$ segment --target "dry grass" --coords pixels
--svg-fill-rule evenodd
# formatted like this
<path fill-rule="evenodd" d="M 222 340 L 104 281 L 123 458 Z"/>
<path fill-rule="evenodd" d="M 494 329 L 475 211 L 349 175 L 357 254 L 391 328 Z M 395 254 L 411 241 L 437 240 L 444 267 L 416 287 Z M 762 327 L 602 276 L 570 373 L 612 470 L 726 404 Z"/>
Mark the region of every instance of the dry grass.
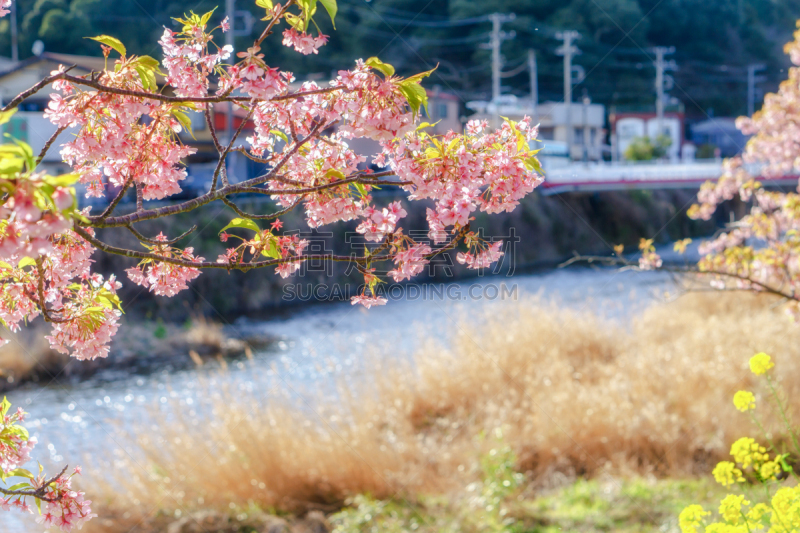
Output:
<path fill-rule="evenodd" d="M 155 432 L 145 427 L 135 438 L 140 457 L 135 462 L 123 459 L 113 465 L 114 480 L 100 482 L 108 468 L 88 480 L 101 515 L 90 530 L 124 531 L 141 521 L 138 531 L 157 524 L 156 513 L 173 510 L 251 508 L 291 511 L 334 508 L 350 495 L 367 492 L 379 499 L 426 493 L 454 493 L 478 475 L 478 458 L 495 443 L 483 436 L 500 427 L 535 489 L 605 472 L 667 476 L 706 475 L 736 437 L 753 432 L 746 416 L 733 409 L 731 395 L 740 388 L 761 390 L 747 369 L 748 358 L 758 350 L 773 354 L 778 378 L 789 398 L 795 398 L 800 386 L 800 329 L 790 324 L 768 298 L 744 294 L 691 294 L 672 303 L 652 307 L 626 329 L 534 300 L 496 306 L 476 327 L 476 320 L 455 329 L 445 345 L 430 343 L 406 366 L 376 358 L 370 377 L 356 387 L 341 385 L 340 401 L 311 409 L 274 400 L 266 407 L 253 405 L 253 398 L 221 390 L 221 400 L 210 419 L 194 419 L 175 403 Z M 142 474 L 143 457 L 151 474 Z"/>

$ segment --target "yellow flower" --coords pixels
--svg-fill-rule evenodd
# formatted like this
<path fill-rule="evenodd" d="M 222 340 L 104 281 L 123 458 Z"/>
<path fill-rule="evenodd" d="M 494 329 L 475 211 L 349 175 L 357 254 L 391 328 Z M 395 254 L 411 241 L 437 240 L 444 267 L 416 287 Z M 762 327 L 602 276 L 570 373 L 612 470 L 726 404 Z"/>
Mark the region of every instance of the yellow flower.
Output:
<path fill-rule="evenodd" d="M 745 496 L 729 494 L 720 502 L 719 513 L 725 519 L 728 524 L 737 525 L 742 517 L 742 505 L 748 505 L 751 503 L 743 498 Z"/>
<path fill-rule="evenodd" d="M 776 492 L 771 501 L 773 511 L 771 517 L 772 532 L 784 532 L 795 531 L 800 525 L 800 487 L 796 486 L 791 488 L 785 487 L 780 489 Z"/>
<path fill-rule="evenodd" d="M 735 467 L 734 463 L 727 461 L 722 461 L 716 465 L 712 473 L 717 482 L 726 487 L 732 485 L 736 482 L 741 482 L 745 481 L 740 470 Z"/>
<path fill-rule="evenodd" d="M 703 508 L 699 505 L 693 504 L 685 508 L 679 515 L 679 525 L 682 533 L 701 533 L 698 528 L 702 528 L 702 524 L 704 517 L 710 515 L 711 513 L 703 510 Z"/>
<path fill-rule="evenodd" d="M 731 448 L 730 453 L 734 458 L 735 462 L 741 464 L 743 468 L 747 468 L 751 462 L 751 446 L 754 442 L 753 438 L 742 437 L 733 443 Z"/>
<path fill-rule="evenodd" d="M 705 533 L 748 533 L 745 527 L 741 526 L 731 525 L 721 522 L 716 522 L 708 525 L 705 529 Z"/>
<path fill-rule="evenodd" d="M 766 514 L 771 510 L 766 504 L 762 503 L 757 503 L 747 514 L 747 519 L 755 522 L 759 522 L 763 517 Z"/>
<path fill-rule="evenodd" d="M 757 375 L 761 375 L 766 373 L 770 369 L 774 367 L 774 363 L 771 361 L 771 357 L 767 354 L 762 352 L 755 355 L 751 358 L 749 362 L 750 368 L 753 373 Z"/>
<path fill-rule="evenodd" d="M 781 469 L 777 461 L 767 461 L 760 467 L 759 472 L 762 480 L 774 480 Z"/>
<path fill-rule="evenodd" d="M 687 239 L 680 240 L 675 242 L 674 247 L 674 251 L 675 251 L 681 254 L 684 254 L 688 245 L 692 242 L 692 238 L 685 238 Z"/>
<path fill-rule="evenodd" d="M 738 391 L 734 396 L 733 401 L 734 405 L 739 411 L 744 412 L 755 408 L 755 397 L 751 392 L 747 391 Z"/>

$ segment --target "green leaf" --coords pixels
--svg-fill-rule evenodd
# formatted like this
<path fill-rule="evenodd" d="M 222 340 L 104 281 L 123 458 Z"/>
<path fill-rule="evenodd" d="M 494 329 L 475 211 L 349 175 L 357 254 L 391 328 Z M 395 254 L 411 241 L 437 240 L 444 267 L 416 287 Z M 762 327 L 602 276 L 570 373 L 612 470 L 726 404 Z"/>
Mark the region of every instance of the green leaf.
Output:
<path fill-rule="evenodd" d="M 16 112 L 17 112 L 18 108 L 13 108 L 13 109 L 6 111 L 0 112 L 0 125 L 7 123 Z"/>
<path fill-rule="evenodd" d="M 328 13 L 331 19 L 333 25 L 333 29 L 335 29 L 335 19 L 338 9 L 337 5 L 336 0 L 319 0 Z"/>
<path fill-rule="evenodd" d="M 183 112 L 177 109 L 173 109 L 172 113 L 181 125 L 184 130 L 188 132 L 194 138 L 195 138 L 192 131 L 191 124 L 191 119 Z"/>
<path fill-rule="evenodd" d="M 423 122 L 418 125 L 416 129 L 416 131 L 420 131 L 420 130 L 436 126 L 441 120 L 432 124 L 427 122 Z"/>
<path fill-rule="evenodd" d="M 438 67 L 438 64 L 435 68 L 428 71 L 416 74 L 405 79 L 404 82 L 410 82 L 419 83 L 423 79 L 431 75 Z"/>
<path fill-rule="evenodd" d="M 210 19 L 216 9 L 216 6 L 215 8 L 208 12 L 203 15 L 200 19 L 200 24 L 201 26 L 205 26 Z"/>
<path fill-rule="evenodd" d="M 62 174 L 58 176 L 48 176 L 43 179 L 48 184 L 54 187 L 68 187 L 76 183 L 80 179 L 80 175 L 76 173 L 70 173 L 66 174 Z"/>
<path fill-rule="evenodd" d="M 29 487 L 31 485 L 27 482 L 22 482 L 11 486 L 6 489 L 8 491 L 13 491 L 22 489 L 26 487 Z"/>
<path fill-rule="evenodd" d="M 18 268 L 23 268 L 29 266 L 35 265 L 36 263 L 35 259 L 34 259 L 30 257 L 24 257 L 19 261 Z"/>
<path fill-rule="evenodd" d="M 143 55 L 145 56 L 140 56 L 136 59 L 136 63 L 138 63 L 147 68 L 155 70 L 159 70 L 160 62 L 156 59 L 147 55 Z"/>
<path fill-rule="evenodd" d="M 362 198 L 367 196 L 369 194 L 368 193 L 364 185 L 364 184 L 357 182 L 351 183 L 361 196 Z"/>
<path fill-rule="evenodd" d="M 329 178 L 334 177 L 340 179 L 345 179 L 345 175 L 342 171 L 332 168 L 326 172 L 325 176 Z"/>
<path fill-rule="evenodd" d="M 388 78 L 395 74 L 395 70 L 392 65 L 382 62 L 379 58 L 375 57 L 371 57 L 366 60 L 364 64 L 381 72 Z"/>
<path fill-rule="evenodd" d="M 34 157 L 32 148 L 27 143 L 18 140 L 12 137 L 8 134 L 5 134 L 5 137 L 9 138 L 16 146 L 8 144 L 0 145 L 0 154 L 7 153 L 18 155 L 22 157 L 29 170 L 34 169 Z"/>
<path fill-rule="evenodd" d="M 251 220 L 247 219 L 239 218 L 235 218 L 226 226 L 220 230 L 220 233 L 230 228 L 243 228 L 250 229 L 256 232 L 260 232 L 261 230 L 257 224 Z"/>
<path fill-rule="evenodd" d="M 530 157 L 525 159 L 524 163 L 529 170 L 535 170 L 539 175 L 544 175 L 544 172 L 538 160 L 534 155 Z"/>
<path fill-rule="evenodd" d="M 29 471 L 23 468 L 18 468 L 11 471 L 6 475 L 9 477 L 24 477 L 30 479 L 34 479 L 35 476 Z"/>
<path fill-rule="evenodd" d="M 271 11 L 272 10 L 274 6 L 272 0 L 256 0 L 256 6 L 261 7 L 269 11 Z"/>
<path fill-rule="evenodd" d="M 106 35 L 102 35 L 95 37 L 89 37 L 89 39 L 97 41 L 110 47 L 119 53 L 123 58 L 126 54 L 126 48 L 120 40 L 110 36 Z"/>
<path fill-rule="evenodd" d="M 274 237 L 268 241 L 266 247 L 261 251 L 262 255 L 275 259 L 280 259 L 281 257 L 280 251 L 276 245 Z"/>
<path fill-rule="evenodd" d="M 24 161 L 20 158 L 7 155 L 4 156 L 0 153 L 0 175 L 14 175 L 22 171 L 24 167 Z"/>
<path fill-rule="evenodd" d="M 409 83 L 407 80 L 398 85 L 398 88 L 405 98 L 415 114 L 418 114 L 420 106 L 424 107 L 427 115 L 427 104 L 428 100 L 427 93 L 423 87 L 417 82 L 413 82 Z"/>
<path fill-rule="evenodd" d="M 143 65 L 135 64 L 134 67 L 138 74 L 142 83 L 143 88 L 146 90 L 157 88 L 157 83 L 155 75 L 155 72 L 151 69 Z"/>
<path fill-rule="evenodd" d="M 3 401 L 0 405 L 0 418 L 5 417 L 12 404 L 8 401 L 6 397 L 4 397 Z"/>
<path fill-rule="evenodd" d="M 283 132 L 279 130 L 270 130 L 270 133 L 280 138 L 285 142 L 288 144 L 289 142 L 287 135 Z"/>

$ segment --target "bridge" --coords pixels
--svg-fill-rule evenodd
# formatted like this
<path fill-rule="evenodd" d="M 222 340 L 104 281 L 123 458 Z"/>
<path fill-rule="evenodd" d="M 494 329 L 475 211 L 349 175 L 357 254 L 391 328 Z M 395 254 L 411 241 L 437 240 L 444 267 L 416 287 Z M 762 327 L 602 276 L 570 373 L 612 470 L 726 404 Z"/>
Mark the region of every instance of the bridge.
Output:
<path fill-rule="evenodd" d="M 652 162 L 630 163 L 573 163 L 559 168 L 545 169 L 545 181 L 538 189 L 542 195 L 551 195 L 577 191 L 588 192 L 615 191 L 652 189 L 699 189 L 704 182 L 717 179 L 722 173 L 722 161 L 702 161 L 686 163 Z M 788 175 L 778 178 L 758 178 L 764 185 L 786 187 L 794 190 L 798 183 L 798 175 Z M 752 174 L 758 175 L 758 167 L 748 169 Z"/>

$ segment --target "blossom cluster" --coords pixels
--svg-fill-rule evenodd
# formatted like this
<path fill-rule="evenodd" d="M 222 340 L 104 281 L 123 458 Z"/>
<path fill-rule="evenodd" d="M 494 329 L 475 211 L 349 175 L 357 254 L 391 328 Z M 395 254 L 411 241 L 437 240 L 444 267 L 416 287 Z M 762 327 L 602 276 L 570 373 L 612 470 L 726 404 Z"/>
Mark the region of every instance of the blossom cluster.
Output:
<path fill-rule="evenodd" d="M 688 214 L 693 218 L 708 220 L 722 202 L 738 197 L 750 205 L 750 211 L 714 239 L 702 244 L 699 250 L 703 257 L 698 265 L 699 271 L 708 273 L 713 287 L 775 292 L 788 298 L 787 312 L 795 319 L 800 319 L 800 234 L 800 195 L 796 192 L 767 191 L 759 180 L 794 174 L 800 165 L 800 152 L 796 140 L 800 134 L 798 115 L 800 96 L 800 29 L 785 49 L 795 67 L 789 68 L 787 81 L 782 82 L 777 92 L 766 95 L 762 108 L 751 117 L 740 117 L 736 124 L 746 135 L 751 135 L 742 155 L 724 162 L 723 173 L 717 182 L 705 184 L 698 194 L 698 203 L 692 206 Z"/>
<path fill-rule="evenodd" d="M 21 467 L 30 460 L 30 454 L 37 442 L 36 437 L 30 437 L 22 423 L 25 419 L 26 413 L 20 408 L 12 412 L 10 403 L 5 398 L 0 405 L 0 509 L 7 510 L 16 509 L 24 512 L 33 513 L 32 504 L 41 511 L 36 521 L 48 527 L 54 526 L 68 532 L 74 527 L 80 528 L 85 522 L 96 516 L 91 511 L 91 501 L 85 500 L 83 492 L 76 491 L 71 488 L 71 477 L 81 472 L 78 466 L 70 476 L 62 474 L 47 480 L 40 467 L 38 476 Z M 7 488 L 2 486 L 8 478 L 25 479 Z"/>
<path fill-rule="evenodd" d="M 103 197 L 107 188 L 125 191 L 131 186 L 139 189 L 144 200 L 162 199 L 182 191 L 178 182 L 186 178 L 186 170 L 179 164 L 183 159 L 196 152 L 195 148 L 182 145 L 176 135 L 182 130 L 181 119 L 186 116 L 178 105 L 156 103 L 140 97 L 125 96 L 101 91 L 87 91 L 68 83 L 60 85 L 61 93 L 54 92 L 45 114 L 50 121 L 60 127 L 80 128 L 75 138 L 61 147 L 61 154 L 65 162 L 71 166 L 87 189 L 86 196 Z M 118 89 L 144 91 L 146 78 L 139 71 L 153 66 L 142 58 L 122 57 L 116 62 L 117 70 L 104 70 L 99 80 L 106 86 Z"/>
<path fill-rule="evenodd" d="M 155 259 L 145 259 L 136 266 L 125 270 L 130 280 L 139 285 L 147 288 L 156 295 L 172 297 L 182 290 L 188 289 L 187 283 L 197 278 L 200 274 L 200 270 L 196 268 L 173 264 Z M 169 245 L 163 232 L 156 237 L 152 245 L 142 244 L 157 256 L 173 258 L 189 261 L 203 261 L 204 258 L 193 255 L 194 249 L 190 247 L 183 250 L 178 250 Z"/>

